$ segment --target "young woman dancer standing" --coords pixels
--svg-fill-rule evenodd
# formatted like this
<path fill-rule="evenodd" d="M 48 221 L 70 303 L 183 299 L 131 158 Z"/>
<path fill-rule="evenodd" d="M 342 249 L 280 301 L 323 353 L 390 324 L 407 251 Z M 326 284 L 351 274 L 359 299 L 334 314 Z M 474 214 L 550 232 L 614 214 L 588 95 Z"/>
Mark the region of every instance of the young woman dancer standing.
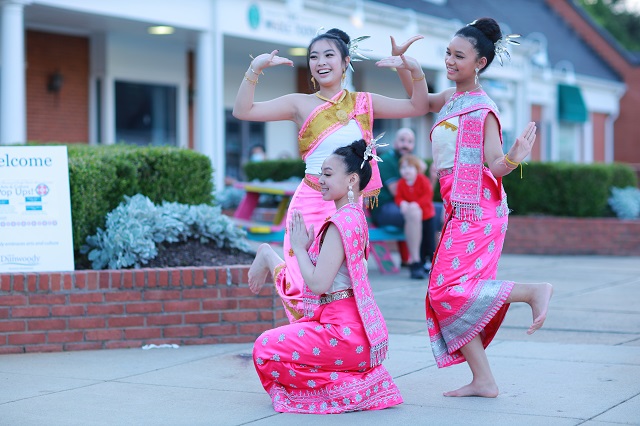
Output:
<path fill-rule="evenodd" d="M 346 71 L 351 61 L 351 52 L 356 47 L 347 34 L 337 29 L 332 29 L 315 37 L 308 47 L 307 62 L 312 81 L 319 89 L 313 94 L 292 93 L 264 102 L 254 102 L 254 94 L 258 81 L 266 68 L 281 65 L 293 66 L 293 61 L 276 55 L 277 51 L 257 56 L 247 70 L 236 97 L 233 113 L 236 118 L 254 121 L 268 121 L 289 120 L 295 122 L 299 129 L 298 138 L 299 151 L 306 164 L 306 175 L 293 195 L 287 215 L 287 221 L 291 220 L 293 210 L 301 211 L 307 225 L 312 225 L 316 231 L 323 222 L 336 211 L 333 202 L 323 201 L 318 180 L 321 163 L 336 149 L 349 144 L 355 140 L 363 139 L 368 142 L 373 139 L 372 131 L 374 118 L 398 118 L 423 115 L 427 112 L 427 90 L 424 73 L 415 59 L 403 56 L 381 60 L 376 64 L 381 67 L 393 67 L 407 70 L 412 88 L 412 99 L 394 99 L 371 93 L 363 92 L 351 93 L 342 87 Z M 287 233 L 284 242 L 285 261 L 289 270 L 287 282 L 277 288 L 290 321 L 295 321 L 303 316 L 299 307 L 302 297 L 303 281 Z M 362 193 L 366 197 L 376 196 L 381 185 L 378 169 L 374 162 L 372 180 Z"/>
<path fill-rule="evenodd" d="M 494 337 L 503 320 L 510 303 L 523 302 L 531 306 L 534 321 L 527 331 L 530 335 L 543 325 L 553 289 L 549 283 L 528 284 L 496 279 L 497 269 L 507 228 L 509 210 L 501 178 L 516 169 L 529 154 L 536 137 L 536 123 L 530 122 L 507 153 L 503 154 L 501 130 L 497 107 L 482 89 L 479 78 L 496 57 L 506 53 L 506 46 L 515 36 L 503 36 L 497 22 L 490 18 L 482 18 L 462 27 L 446 47 L 445 62 L 448 79 L 455 83 L 455 87 L 429 96 L 429 111 L 438 113 L 431 135 L 434 163 L 438 174 L 446 217 L 430 276 L 426 304 L 427 325 L 434 355 L 439 368 L 467 361 L 472 373 L 472 382 L 454 391 L 444 392 L 444 396 L 467 396 L 496 397 L 499 391 L 489 365 L 485 350 Z M 418 36 L 398 47 L 392 38 L 392 54 L 401 54 Z M 408 75 L 400 75 L 406 90 L 411 93 Z"/>

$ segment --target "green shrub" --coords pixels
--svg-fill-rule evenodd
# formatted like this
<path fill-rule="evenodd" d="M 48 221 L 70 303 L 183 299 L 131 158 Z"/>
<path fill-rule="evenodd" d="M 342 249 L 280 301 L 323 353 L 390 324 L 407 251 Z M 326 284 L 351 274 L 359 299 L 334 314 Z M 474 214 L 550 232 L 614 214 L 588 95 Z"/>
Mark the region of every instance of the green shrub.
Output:
<path fill-rule="evenodd" d="M 245 164 L 243 169 L 248 181 L 258 180 L 263 181 L 269 180 L 276 181 L 283 181 L 293 177 L 303 178 L 305 174 L 305 163 L 299 159 L 283 159 L 281 160 L 269 160 L 258 162 L 250 162 Z"/>
<path fill-rule="evenodd" d="M 97 228 L 103 225 L 106 213 L 113 208 L 111 202 L 104 194 L 113 194 L 117 179 L 116 171 L 113 164 L 97 162 L 89 156 L 73 156 L 69 153 L 69 176 L 74 250 L 76 254 L 87 236 L 95 232 Z"/>
<path fill-rule="evenodd" d="M 636 219 L 640 217 L 640 189 L 636 187 L 627 186 L 629 187 L 622 188 L 612 187 L 612 195 L 608 201 L 612 209 L 618 218 L 625 219 Z"/>
<path fill-rule="evenodd" d="M 139 193 L 148 197 L 153 203 L 176 202 L 192 205 L 213 204 L 213 172 L 209 158 L 202 154 L 190 150 L 171 147 L 141 147 L 126 145 L 98 146 L 80 145 L 69 145 L 68 148 L 74 248 L 76 259 L 80 259 L 80 247 L 85 243 L 87 236 L 95 233 L 97 229 L 104 226 L 107 213 L 117 207 L 123 200 L 125 196 L 132 196 Z"/>
<path fill-rule="evenodd" d="M 117 207 L 106 215 L 106 229 L 98 228 L 96 235 L 87 237 L 87 245 L 82 247 L 82 252 L 87 253 L 94 269 L 117 269 L 133 267 L 139 268 L 157 256 L 157 245 L 164 242 L 173 243 L 190 239 L 196 239 L 203 243 L 214 242 L 217 246 L 241 250 L 247 252 L 249 248 L 245 231 L 237 227 L 230 218 L 221 213 L 221 208 L 204 204 L 194 205 L 166 202 L 155 206 L 148 197 L 138 194 L 131 197 L 124 196 L 125 200 Z"/>
<path fill-rule="evenodd" d="M 611 216 L 612 212 L 608 204 L 612 187 L 637 186 L 637 179 L 632 169 L 628 166 L 621 164 L 583 164 L 530 162 L 523 170 L 523 179 L 520 178 L 520 169 L 516 170 L 503 178 L 503 182 L 508 198 L 509 206 L 515 215 L 525 215 L 536 214 L 556 216 L 581 217 L 596 217 Z"/>

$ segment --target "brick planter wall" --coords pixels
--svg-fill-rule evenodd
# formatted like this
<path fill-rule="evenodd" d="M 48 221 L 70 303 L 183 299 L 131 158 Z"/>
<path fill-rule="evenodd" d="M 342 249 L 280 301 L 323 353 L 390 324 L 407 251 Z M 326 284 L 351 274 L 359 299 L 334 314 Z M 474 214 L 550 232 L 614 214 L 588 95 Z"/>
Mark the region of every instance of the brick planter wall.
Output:
<path fill-rule="evenodd" d="M 11 353 L 140 347 L 146 344 L 174 343 L 179 345 L 251 342 L 263 331 L 287 323 L 283 308 L 272 286 L 266 286 L 257 297 L 247 286 L 248 265 L 223 267 L 90 271 L 79 271 L 63 273 L 32 273 L 0 274 L 0 354 Z M 524 254 L 587 254 L 640 256 L 640 221 L 624 221 L 613 218 L 591 219 L 511 216 L 503 253 Z"/>
<path fill-rule="evenodd" d="M 147 344 L 174 343 L 178 345 L 251 342 L 264 330 L 287 323 L 283 308 L 272 286 L 266 286 L 257 297 L 249 289 L 247 283 L 248 266 L 91 271 L 80 271 L 65 273 L 48 273 L 0 274 L 0 354 L 13 353 L 137 347 Z"/>
<path fill-rule="evenodd" d="M 571 218 L 549 217 L 510 216 L 508 230 L 503 253 L 522 254 L 563 254 L 640 256 L 640 220 L 622 220 L 615 218 Z"/>

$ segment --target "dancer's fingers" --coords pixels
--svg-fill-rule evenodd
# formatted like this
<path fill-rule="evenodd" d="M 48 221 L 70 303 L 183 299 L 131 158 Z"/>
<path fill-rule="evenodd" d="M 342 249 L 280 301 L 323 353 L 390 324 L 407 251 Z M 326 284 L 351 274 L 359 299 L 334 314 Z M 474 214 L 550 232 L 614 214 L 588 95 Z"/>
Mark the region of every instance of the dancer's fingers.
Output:
<path fill-rule="evenodd" d="M 405 53 L 412 44 L 416 41 L 425 38 L 421 35 L 417 35 L 410 38 L 402 44 L 398 45 L 396 44 L 395 39 L 391 35 L 392 53 L 393 56 L 398 56 Z"/>

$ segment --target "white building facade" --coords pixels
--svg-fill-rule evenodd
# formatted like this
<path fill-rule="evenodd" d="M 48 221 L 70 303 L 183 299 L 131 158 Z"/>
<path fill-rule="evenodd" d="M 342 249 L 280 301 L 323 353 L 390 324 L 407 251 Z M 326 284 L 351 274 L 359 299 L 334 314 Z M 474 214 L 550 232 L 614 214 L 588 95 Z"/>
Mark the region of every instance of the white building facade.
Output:
<path fill-rule="evenodd" d="M 40 118 L 34 111 L 38 102 L 51 102 L 55 109 L 65 102 L 65 89 L 80 85 L 88 92 L 84 119 L 87 123 L 86 144 L 130 143 L 168 145 L 192 148 L 212 158 L 216 188 L 223 186 L 225 176 L 242 177 L 241 168 L 253 143 L 265 145 L 269 158 L 297 156 L 297 129 L 292 122 L 254 123 L 238 122 L 230 114 L 239 84 L 251 60 L 250 56 L 279 49 L 281 55 L 294 59 L 295 67 L 278 67 L 266 69 L 256 89 L 256 101 L 307 89 L 306 56 L 293 56 L 288 49 L 306 47 L 320 27 L 342 29 L 353 37 L 368 35 L 372 37 L 360 44 L 372 60 L 354 63 L 355 72 L 348 83 L 350 88 L 395 97 L 407 96 L 393 70 L 376 68 L 375 61 L 390 54 L 390 34 L 400 41 L 421 32 L 426 38 L 414 44 L 408 53 L 421 63 L 433 92 L 449 87 L 443 61 L 446 44 L 463 23 L 417 14 L 407 10 L 369 1 L 283 0 L 0 0 L 0 144 L 24 143 Z M 480 81 L 500 108 L 506 146 L 510 145 L 529 120 L 538 122 L 541 134 L 533 160 L 563 160 L 575 162 L 613 161 L 613 126 L 624 87 L 620 82 L 576 75 L 569 67 L 560 67 L 544 63 L 544 48 L 538 40 L 523 38 L 521 46 L 510 49 L 512 61 L 501 67 L 496 60 Z M 32 31 L 44 36 L 63 35 L 87 40 L 88 69 L 84 78 L 75 83 L 65 73 L 52 68 L 45 81 L 29 80 L 29 67 L 45 56 L 24 43 Z M 418 137 L 417 154 L 430 158 L 428 135 L 433 116 L 399 120 L 379 120 L 375 132 L 390 131 L 407 126 L 415 130 Z M 560 84 L 578 87 L 588 114 L 586 120 L 558 120 Z M 161 25 L 173 28 L 173 34 L 151 35 L 148 28 Z M 49 50 L 64 42 L 46 44 Z M 387 143 L 392 141 L 393 134 L 386 134 Z M 604 150 L 605 158 L 595 153 Z"/>

